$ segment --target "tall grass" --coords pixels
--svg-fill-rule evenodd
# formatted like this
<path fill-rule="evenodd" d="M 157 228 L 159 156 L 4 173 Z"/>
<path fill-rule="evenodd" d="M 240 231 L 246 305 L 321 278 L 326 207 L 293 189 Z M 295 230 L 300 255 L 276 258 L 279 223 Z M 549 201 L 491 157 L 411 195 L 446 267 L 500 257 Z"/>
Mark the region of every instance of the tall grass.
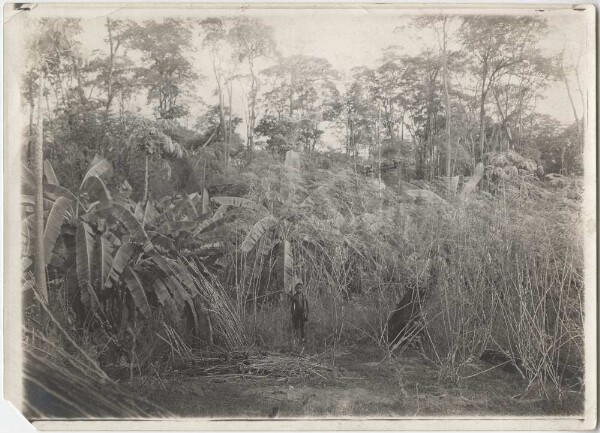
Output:
<path fill-rule="evenodd" d="M 501 185 L 495 197 L 477 193 L 468 201 L 444 205 L 408 202 L 399 191 L 387 190 L 380 196 L 368 184 L 357 181 L 352 173 L 340 171 L 334 174 L 319 172 L 311 174 L 315 185 L 307 207 L 297 209 L 294 250 L 298 273 L 305 282 L 312 309 L 308 330 L 311 348 L 324 350 L 336 344 L 370 343 L 378 345 L 386 354 L 419 339 L 423 357 L 438 367 L 439 379 L 457 382 L 468 379 L 473 373 L 467 367 L 488 351 L 496 351 L 524 377 L 527 390 L 547 394 L 557 391 L 561 394 L 570 388 L 564 376 L 574 375 L 583 368 L 583 316 L 582 254 L 577 193 L 549 190 L 522 179 Z M 272 347 L 287 347 L 291 333 L 287 303 L 276 303 L 255 311 L 253 341 Z M 387 339 L 387 319 L 407 289 L 417 292 L 420 316 L 410 331 L 394 344 Z M 252 192 L 257 198 L 262 195 L 257 185 Z"/>

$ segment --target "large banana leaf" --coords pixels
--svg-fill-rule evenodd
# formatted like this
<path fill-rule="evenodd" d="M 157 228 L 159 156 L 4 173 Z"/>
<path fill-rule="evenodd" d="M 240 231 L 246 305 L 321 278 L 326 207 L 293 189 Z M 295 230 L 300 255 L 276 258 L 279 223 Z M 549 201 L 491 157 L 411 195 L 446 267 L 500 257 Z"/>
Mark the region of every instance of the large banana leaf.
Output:
<path fill-rule="evenodd" d="M 153 231 L 148 231 L 147 233 L 153 244 L 157 248 L 159 248 L 166 252 L 172 252 L 175 248 L 175 241 L 172 239 L 160 233 Z"/>
<path fill-rule="evenodd" d="M 44 231 L 44 244 L 45 264 L 48 265 L 58 237 L 60 234 L 62 225 L 65 221 L 70 210 L 72 201 L 61 195 L 54 203 L 48 217 Z"/>
<path fill-rule="evenodd" d="M 144 289 L 141 280 L 135 271 L 128 267 L 124 272 L 124 276 L 125 282 L 127 286 L 134 301 L 135 305 L 146 319 L 150 317 L 151 313 L 151 309 Z"/>
<path fill-rule="evenodd" d="M 80 221 L 77 225 L 76 238 L 76 269 L 78 285 L 80 287 L 82 303 L 87 307 L 94 307 L 94 303 L 90 296 L 93 291 L 92 284 L 94 273 L 93 265 L 94 239 L 91 227 L 85 223 Z"/>
<path fill-rule="evenodd" d="M 164 306 L 167 302 L 171 300 L 171 296 L 163 281 L 159 278 L 157 278 L 154 282 L 154 288 L 155 288 L 154 292 L 156 295 L 159 303 Z"/>
<path fill-rule="evenodd" d="M 218 220 L 223 217 L 224 213 L 225 214 L 229 207 L 228 205 L 221 205 L 217 210 L 212 217 L 213 220 Z"/>
<path fill-rule="evenodd" d="M 193 300 L 181 283 L 172 275 L 166 279 L 165 284 L 172 294 L 174 302 L 178 310 L 182 312 L 185 311 L 186 304 L 190 309 L 194 323 L 194 328 L 199 331 L 199 324 L 197 315 Z"/>
<path fill-rule="evenodd" d="M 174 274 L 174 270 L 169 264 L 165 258 L 155 250 L 153 250 L 150 254 L 150 256 L 152 260 L 162 272 L 166 275 L 170 275 Z"/>
<path fill-rule="evenodd" d="M 256 223 L 252 228 L 245 238 L 240 248 L 242 253 L 246 253 L 250 252 L 267 231 L 272 227 L 277 224 L 277 219 L 270 215 L 263 218 Z"/>
<path fill-rule="evenodd" d="M 143 221 L 144 217 L 144 210 L 142 202 L 138 202 L 135 207 L 134 211 L 134 215 L 138 221 Z"/>
<path fill-rule="evenodd" d="M 199 294 L 198 289 L 196 285 L 192 276 L 185 266 L 180 262 L 175 260 L 167 259 L 167 261 L 172 268 L 176 271 L 176 275 L 178 278 L 184 285 L 187 289 L 188 293 L 193 297 Z"/>
<path fill-rule="evenodd" d="M 33 254 L 33 249 L 32 245 L 34 228 L 34 215 L 32 214 L 25 218 L 21 222 L 22 246 L 21 254 L 24 256 L 29 256 Z"/>
<path fill-rule="evenodd" d="M 89 199 L 89 203 L 98 202 L 100 204 L 96 207 L 96 211 L 100 213 L 104 212 L 112 208 L 112 197 L 104 182 L 98 176 L 88 176 L 82 183 L 80 191 L 88 194 Z"/>
<path fill-rule="evenodd" d="M 188 255 L 193 254 L 197 256 L 205 256 L 211 254 L 220 253 L 224 245 L 222 242 L 213 242 L 215 243 L 205 244 L 198 248 L 194 248 L 189 250 L 186 250 Z"/>
<path fill-rule="evenodd" d="M 192 299 L 189 294 L 181 283 L 177 279 L 174 275 L 171 275 L 166 278 L 165 283 L 166 286 L 170 292 L 179 310 L 183 311 L 186 303 L 191 306 L 193 305 Z"/>
<path fill-rule="evenodd" d="M 22 164 L 21 167 L 21 179 L 22 187 L 29 191 L 30 194 L 32 194 L 36 187 L 36 182 L 35 177 L 29 168 Z"/>
<path fill-rule="evenodd" d="M 275 239 L 274 241 L 272 234 L 271 236 L 267 235 L 262 237 L 259 243 L 259 245 L 256 253 L 258 257 L 262 257 L 269 253 L 273 248 L 275 244 Z"/>
<path fill-rule="evenodd" d="M 112 216 L 126 227 L 129 232 L 131 242 L 142 244 L 144 252 L 149 252 L 154 248 L 151 242 L 139 221 L 135 217 L 132 212 L 121 205 L 115 203 Z"/>
<path fill-rule="evenodd" d="M 108 278 L 112 269 L 114 245 L 105 237 L 101 236 L 97 245 L 98 246 L 95 258 L 97 261 L 93 264 L 100 269 L 100 278 L 98 286 L 102 290 L 104 289 L 104 285 Z"/>
<path fill-rule="evenodd" d="M 219 196 L 211 198 L 211 201 L 221 205 L 226 205 L 234 207 L 239 207 L 255 211 L 265 216 L 266 216 L 270 213 L 265 207 L 260 204 L 250 200 L 238 197 Z"/>
<path fill-rule="evenodd" d="M 107 277 L 104 281 L 104 287 L 110 289 L 119 280 L 120 276 L 125 268 L 128 264 L 133 254 L 134 250 L 134 246 L 128 243 L 124 243 L 120 247 L 112 260 L 111 266 Z"/>
<path fill-rule="evenodd" d="M 177 313 L 177 309 L 175 303 L 168 290 L 164 282 L 160 279 L 156 279 L 154 283 L 154 292 L 156 295 L 159 303 L 161 304 L 164 314 L 170 323 L 174 325 L 178 325 L 179 319 L 182 315 Z"/>
<path fill-rule="evenodd" d="M 52 166 L 50 162 L 46 159 L 45 159 L 43 163 L 43 170 L 45 178 L 47 183 L 52 184 L 59 185 L 59 182 Z"/>
<path fill-rule="evenodd" d="M 82 182 L 82 187 L 85 182 L 88 178 L 93 176 L 96 177 L 101 178 L 106 175 L 112 170 L 112 166 L 109 161 L 104 158 L 96 156 L 93 161 L 91 167 L 86 174 Z"/>
<path fill-rule="evenodd" d="M 212 218 L 203 221 L 198 224 L 197 228 L 193 231 L 193 236 L 196 236 L 205 231 L 212 230 L 224 224 L 226 219 L 224 218 L 216 219 Z"/>
<path fill-rule="evenodd" d="M 52 201 L 56 201 L 59 197 L 63 196 L 71 200 L 75 203 L 79 201 L 77 198 L 72 192 L 65 188 L 59 185 L 46 183 L 43 186 L 43 190 L 44 198 Z"/>
<path fill-rule="evenodd" d="M 25 195 L 21 194 L 21 205 L 24 212 L 29 213 L 33 212 L 33 208 L 35 204 L 35 197 L 30 195 Z M 44 210 L 50 210 L 54 204 L 54 200 L 49 200 L 44 198 Z"/>

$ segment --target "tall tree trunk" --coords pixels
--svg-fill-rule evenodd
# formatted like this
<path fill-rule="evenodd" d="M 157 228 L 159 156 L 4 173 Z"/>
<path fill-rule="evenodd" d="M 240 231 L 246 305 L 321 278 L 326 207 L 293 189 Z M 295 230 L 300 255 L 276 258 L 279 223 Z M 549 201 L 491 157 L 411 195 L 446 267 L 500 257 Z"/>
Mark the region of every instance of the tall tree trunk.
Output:
<path fill-rule="evenodd" d="M 222 89 L 221 78 L 217 70 L 216 65 L 216 54 L 211 54 L 211 59 L 214 77 L 217 82 L 217 89 L 219 101 L 219 112 L 220 128 L 222 135 L 222 139 L 226 142 L 226 126 L 224 106 L 224 98 Z"/>
<path fill-rule="evenodd" d="M 575 120 L 579 129 L 579 122 L 580 122 L 576 107 L 575 106 L 567 76 L 561 64 L 561 73 L 563 80 L 568 96 L 571 106 Z"/>
<path fill-rule="evenodd" d="M 289 108 L 289 112 L 290 118 L 293 114 L 293 100 L 295 81 L 295 77 L 293 72 L 292 70 L 290 81 L 289 103 L 290 104 Z"/>
<path fill-rule="evenodd" d="M 249 150 L 253 150 L 253 135 L 255 126 L 256 118 L 256 102 L 259 89 L 259 83 L 254 70 L 253 64 L 254 63 L 250 62 L 250 69 L 252 80 L 250 103 L 248 133 L 247 142 L 247 146 Z"/>
<path fill-rule="evenodd" d="M 27 163 L 30 164 L 32 163 L 33 153 L 33 142 L 34 132 L 33 134 L 34 126 L 34 102 L 33 95 L 31 95 L 29 115 L 29 137 L 27 147 Z M 30 93 L 34 90 L 30 87 Z"/>
<path fill-rule="evenodd" d="M 224 160 L 223 162 L 225 169 L 228 167 L 227 128 L 224 106 L 224 96 L 222 88 L 221 77 L 217 70 L 216 61 L 216 53 L 211 52 L 211 60 L 213 72 L 215 79 L 217 83 L 217 90 L 219 102 L 219 130 L 221 134 L 221 140 L 223 141 L 224 149 Z"/>
<path fill-rule="evenodd" d="M 44 84 L 45 76 L 43 70 L 40 69 L 39 80 L 37 118 L 37 134 L 33 157 L 34 161 L 33 169 L 36 182 L 35 195 L 34 222 L 34 235 L 35 239 L 34 250 L 35 254 L 34 258 L 35 264 L 34 272 L 36 285 L 37 289 L 45 302 L 48 302 L 48 294 L 46 276 L 44 241 L 43 176 L 43 116 L 42 103 L 44 91 Z"/>
<path fill-rule="evenodd" d="M 114 44 L 112 36 L 111 21 L 108 17 L 106 23 L 107 30 L 108 32 L 109 52 L 108 77 L 107 78 L 107 99 L 105 109 L 106 115 L 108 116 L 112 102 L 114 96 L 112 87 L 113 77 L 114 51 Z"/>
<path fill-rule="evenodd" d="M 143 201 L 144 205 L 146 203 L 148 199 L 149 189 L 149 159 L 148 155 L 145 155 L 145 162 L 144 183 Z"/>
<path fill-rule="evenodd" d="M 446 130 L 446 164 L 445 175 L 449 178 L 451 175 L 451 158 L 452 154 L 451 145 L 451 109 L 450 104 L 449 89 L 447 43 L 447 30 L 446 26 L 447 22 L 447 17 L 443 16 L 443 48 L 443 81 L 445 97 L 446 115 L 446 124 L 445 122 Z"/>
<path fill-rule="evenodd" d="M 378 154 L 378 172 L 379 192 L 379 198 L 381 198 L 381 148 L 380 135 L 381 113 L 381 107 L 379 107 L 378 112 L 377 128 L 376 129 L 377 136 Z"/>
<path fill-rule="evenodd" d="M 227 89 L 228 89 L 229 107 L 228 117 L 229 117 L 228 127 L 228 131 L 226 143 L 226 168 L 228 168 L 229 162 L 230 152 L 232 141 L 233 132 L 232 117 L 232 104 L 233 94 L 232 81 L 229 81 Z"/>
<path fill-rule="evenodd" d="M 480 118 L 479 131 L 480 135 L 479 139 L 480 155 L 480 159 L 482 162 L 484 153 L 485 139 L 485 105 L 487 93 L 486 84 L 488 69 L 487 57 L 484 61 L 482 75 L 481 99 L 480 102 Z"/>

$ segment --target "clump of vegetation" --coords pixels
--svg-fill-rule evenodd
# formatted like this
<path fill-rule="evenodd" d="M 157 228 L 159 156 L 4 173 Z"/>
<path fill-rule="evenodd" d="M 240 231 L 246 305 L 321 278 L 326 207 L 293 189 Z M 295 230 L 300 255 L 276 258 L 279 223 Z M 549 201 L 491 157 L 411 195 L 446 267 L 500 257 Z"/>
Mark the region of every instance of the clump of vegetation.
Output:
<path fill-rule="evenodd" d="M 522 378 L 523 392 L 559 398 L 576 389 L 583 370 L 583 250 L 580 226 L 582 118 L 564 129 L 538 113 L 534 102 L 552 77 L 569 85 L 563 57 L 553 63 L 536 48 L 548 25 L 535 17 L 439 17 L 411 20 L 413 29 L 435 28 L 440 46 L 412 55 L 390 46 L 373 68 L 354 68 L 343 93 L 336 86 L 341 76 L 326 59 L 304 55 L 278 56 L 272 28 L 255 19 L 213 17 L 196 23 L 175 19 L 142 22 L 106 20 L 107 48 L 87 59 L 79 48 L 82 26 L 78 20 L 41 20 L 31 46 L 36 62 L 24 77 L 24 99 L 31 110 L 28 147 L 22 170 L 22 257 L 27 359 L 26 374 L 31 386 L 66 394 L 70 387 L 107 403 L 97 407 L 100 415 L 147 414 L 145 407 L 118 386 L 110 398 L 128 401 L 123 407 L 108 404 L 102 390 L 118 379 L 143 387 L 151 376 L 161 382 L 178 369 L 200 375 L 270 376 L 278 379 L 337 376 L 340 370 L 334 367 L 338 349 L 362 345 L 376 346 L 382 357 L 399 364 L 405 351 L 416 352 L 437 371 L 438 380 L 461 384 L 475 376 L 472 367 L 482 359 L 495 359 L 496 367 L 509 366 Z M 189 124 L 195 87 L 205 82 L 188 57 L 195 36 L 211 64 L 218 102 Z M 306 345 L 294 340 L 289 308 L 290 294 L 296 282 L 303 282 L 310 307 Z M 246 134 L 236 131 L 243 120 L 234 114 L 234 91 L 244 91 Z M 154 119 L 126 108 L 143 94 L 154 111 Z M 88 407 L 63 399 L 59 413 L 96 414 Z M 461 80 L 473 80 L 479 90 L 472 94 L 456 85 Z M 323 151 L 324 136 L 337 134 L 336 148 Z M 464 49 L 449 51 L 448 38 Z M 31 406 L 36 417 L 48 411 Z"/>

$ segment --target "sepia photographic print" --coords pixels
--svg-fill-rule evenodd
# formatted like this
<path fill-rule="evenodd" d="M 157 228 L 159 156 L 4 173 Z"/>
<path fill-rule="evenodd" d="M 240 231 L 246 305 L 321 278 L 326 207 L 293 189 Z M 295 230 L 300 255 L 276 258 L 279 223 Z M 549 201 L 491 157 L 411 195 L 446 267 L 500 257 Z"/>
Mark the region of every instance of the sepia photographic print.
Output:
<path fill-rule="evenodd" d="M 409 430 L 424 429 L 590 429 L 596 426 L 596 25 L 593 5 L 501 6 L 258 4 L 245 5 L 7 4 L 4 11 L 4 397 L 38 429 L 280 429 Z"/>

